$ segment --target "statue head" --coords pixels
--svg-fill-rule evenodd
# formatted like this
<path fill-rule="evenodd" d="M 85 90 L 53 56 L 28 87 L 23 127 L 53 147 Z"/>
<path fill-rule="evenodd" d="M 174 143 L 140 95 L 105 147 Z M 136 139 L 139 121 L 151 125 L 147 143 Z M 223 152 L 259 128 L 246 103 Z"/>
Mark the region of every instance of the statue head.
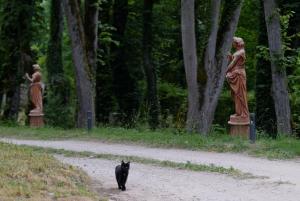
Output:
<path fill-rule="evenodd" d="M 40 66 L 38 64 L 34 64 L 33 67 L 34 72 L 39 71 L 41 70 Z"/>
<path fill-rule="evenodd" d="M 244 40 L 242 38 L 238 37 L 234 37 L 233 40 L 233 47 L 237 49 L 239 49 L 244 48 L 245 44 L 244 45 Z"/>

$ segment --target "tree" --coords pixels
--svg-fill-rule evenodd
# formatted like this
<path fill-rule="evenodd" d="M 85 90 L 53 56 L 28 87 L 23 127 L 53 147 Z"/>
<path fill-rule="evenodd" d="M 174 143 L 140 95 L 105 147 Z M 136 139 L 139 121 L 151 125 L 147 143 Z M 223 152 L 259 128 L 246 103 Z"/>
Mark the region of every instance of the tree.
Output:
<path fill-rule="evenodd" d="M 2 69 L 1 80 L 1 94 L 6 94 L 6 102 L 4 114 L 4 118 L 13 120 L 17 120 L 19 111 L 20 103 L 21 85 L 24 81 L 23 76 L 26 72 L 30 72 L 33 61 L 33 54 L 31 48 L 31 44 L 33 36 L 33 20 L 36 14 L 37 9 L 36 5 L 39 1 L 27 0 L 22 1 L 18 0 L 2 0 L 0 3 L 2 9 L 0 22 L 1 28 L 0 42 L 2 47 L 1 52 L 1 65 Z"/>
<path fill-rule="evenodd" d="M 118 41 L 119 45 L 112 41 L 111 48 L 111 54 L 112 60 L 111 60 L 113 83 L 113 88 L 114 94 L 116 98 L 122 118 L 122 123 L 128 126 L 133 125 L 135 116 L 138 111 L 140 102 L 139 97 L 139 93 L 137 89 L 137 85 L 136 81 L 132 76 L 130 72 L 130 66 L 127 65 L 128 60 L 126 52 L 127 44 L 125 33 L 127 25 L 129 8 L 128 7 L 128 0 L 115 0 L 113 7 L 113 27 L 116 29 L 113 34 L 112 38 L 114 41 Z"/>
<path fill-rule="evenodd" d="M 99 6 L 99 0 L 85 0 L 85 5 L 84 3 L 85 8 L 84 15 L 84 31 L 85 33 L 87 53 L 89 65 L 91 66 L 92 70 L 93 74 L 94 73 L 96 72 L 97 62 L 97 57 L 98 37 L 98 26 Z"/>
<path fill-rule="evenodd" d="M 148 121 L 151 128 L 154 129 L 159 125 L 159 104 L 157 92 L 157 77 L 155 68 L 152 61 L 152 43 L 153 39 L 152 28 L 153 16 L 152 16 L 154 0 L 144 0 L 143 26 L 143 47 L 144 51 L 143 56 L 143 65 L 146 77 L 147 83 L 147 107 L 149 107 L 149 116 Z"/>
<path fill-rule="evenodd" d="M 268 40 L 270 55 L 271 62 L 272 80 L 272 94 L 274 102 L 276 115 L 277 127 L 277 132 L 281 134 L 286 134 L 288 135 L 292 133 L 291 126 L 291 112 L 287 87 L 287 81 L 286 72 L 284 66 L 282 66 L 283 53 L 281 33 L 280 16 L 278 11 L 278 7 L 275 0 L 264 0 L 264 6 L 265 18 L 268 36 Z"/>
<path fill-rule="evenodd" d="M 49 85 L 49 91 L 47 94 L 47 103 L 45 106 L 45 112 L 47 119 L 48 123 L 57 126 L 66 126 L 66 121 L 69 121 L 67 113 L 71 112 L 68 109 L 68 105 L 70 102 L 70 87 L 65 75 L 63 64 L 62 53 L 62 40 L 64 27 L 63 8 L 62 2 L 59 0 L 51 0 L 50 11 L 50 36 L 48 45 L 47 58 L 47 73 Z M 63 114 L 58 117 L 57 115 L 58 113 Z"/>
<path fill-rule="evenodd" d="M 269 60 L 263 56 L 259 56 L 258 61 L 256 65 L 256 90 L 255 88 L 256 94 L 256 115 L 257 127 L 272 136 L 276 135 L 277 131 L 276 130 L 276 117 L 274 105 L 274 100 L 273 100 L 271 91 L 272 85 L 272 81 L 271 64 Z M 268 39 L 266 27 L 266 23 L 264 17 L 263 1 L 260 0 L 261 5 L 259 11 L 260 9 L 259 39 L 259 45 L 268 46 Z"/>
<path fill-rule="evenodd" d="M 200 106 L 199 105 L 199 94 L 197 80 L 197 70 L 198 66 L 197 57 L 195 27 L 195 4 L 194 0 L 181 0 L 181 14 L 182 36 L 182 40 L 184 59 L 185 68 L 188 91 L 188 100 L 189 106 L 188 104 L 187 125 L 187 129 L 190 131 L 194 130 L 198 120 L 200 122 L 199 110 Z"/>
<path fill-rule="evenodd" d="M 101 11 L 99 14 L 99 29 L 98 52 L 98 60 L 96 74 L 96 118 L 97 122 L 105 123 L 109 123 L 109 116 L 115 107 L 116 104 L 114 100 L 113 90 L 112 83 L 112 69 L 110 61 L 110 50 L 111 42 L 116 42 L 112 40 L 112 32 L 114 29 L 111 24 L 112 12 L 112 7 L 113 3 L 112 0 L 107 0 L 109 1 L 101 2 L 100 8 L 101 6 Z"/>
<path fill-rule="evenodd" d="M 224 82 L 226 69 L 228 64 L 227 55 L 231 47 L 232 40 L 237 27 L 239 17 L 243 0 L 235 0 L 225 1 L 222 7 L 221 0 L 211 0 L 210 3 L 210 26 L 206 48 L 203 52 L 204 56 L 200 55 L 199 64 L 198 61 L 195 28 L 195 4 L 194 0 L 181 0 L 182 8 L 181 7 L 182 38 L 184 59 L 188 89 L 188 102 L 187 127 L 188 131 L 196 131 L 203 134 L 208 134 L 212 125 L 217 104 Z"/>
<path fill-rule="evenodd" d="M 95 77 L 94 79 L 96 64 L 96 55 L 98 30 L 97 26 L 98 20 L 98 13 L 97 0 L 85 0 L 85 21 L 83 22 L 80 5 L 80 2 L 76 1 L 68 0 L 64 0 L 63 3 L 65 11 L 72 46 L 72 50 L 73 60 L 75 71 L 78 102 L 79 110 L 78 108 L 77 126 L 81 128 L 86 126 L 88 112 L 92 112 L 92 122 L 94 126 L 95 120 L 95 107 L 94 103 L 95 93 Z"/>

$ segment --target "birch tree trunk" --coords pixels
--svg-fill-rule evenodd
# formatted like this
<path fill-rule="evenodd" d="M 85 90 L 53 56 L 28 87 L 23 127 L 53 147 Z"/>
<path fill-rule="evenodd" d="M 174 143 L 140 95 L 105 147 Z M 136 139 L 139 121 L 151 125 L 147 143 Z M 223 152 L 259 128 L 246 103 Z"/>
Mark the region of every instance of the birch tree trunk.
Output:
<path fill-rule="evenodd" d="M 75 71 L 76 81 L 76 85 L 79 109 L 78 110 L 77 125 L 80 129 L 86 127 L 87 121 L 87 113 L 90 112 L 92 113 L 92 122 L 94 126 L 95 119 L 94 92 L 94 79 L 93 70 L 91 65 L 89 61 L 89 56 L 86 45 L 86 40 L 85 33 L 79 6 L 78 1 L 68 0 L 63 0 L 63 1 L 67 23 L 71 40 L 72 50 L 72 54 Z"/>
<path fill-rule="evenodd" d="M 264 4 L 265 18 L 267 28 L 269 45 L 270 55 L 271 60 L 272 80 L 272 93 L 274 101 L 275 107 L 277 126 L 277 132 L 280 134 L 284 134 L 289 135 L 292 133 L 291 126 L 291 112 L 288 93 L 287 84 L 287 78 L 285 69 L 280 65 L 280 60 L 283 56 L 282 43 L 281 33 L 280 18 L 275 0 L 264 0 Z"/>
<path fill-rule="evenodd" d="M 152 62 L 152 42 L 153 38 L 152 29 L 152 24 L 153 18 L 152 20 L 153 4 L 154 4 L 153 0 L 144 0 L 144 4 L 143 25 L 144 25 L 143 30 L 143 48 L 144 46 L 143 60 L 144 64 L 143 64 L 147 82 L 147 103 L 149 110 L 148 109 L 149 113 L 148 121 L 151 128 L 152 129 L 154 129 L 158 127 L 159 123 L 159 103 L 157 93 L 157 89 L 156 72 Z"/>

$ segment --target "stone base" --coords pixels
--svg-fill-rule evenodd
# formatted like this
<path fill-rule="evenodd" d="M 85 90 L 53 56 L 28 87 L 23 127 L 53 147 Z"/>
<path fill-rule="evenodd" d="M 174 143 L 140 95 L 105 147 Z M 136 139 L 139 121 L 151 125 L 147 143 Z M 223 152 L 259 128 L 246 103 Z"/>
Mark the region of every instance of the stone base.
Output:
<path fill-rule="evenodd" d="M 248 123 L 247 125 L 234 125 L 229 123 L 230 125 L 230 134 L 231 136 L 235 136 L 242 137 L 248 139 L 249 137 L 249 127 Z"/>
<path fill-rule="evenodd" d="M 30 127 L 37 128 L 43 127 L 44 126 L 44 122 L 43 120 L 44 114 L 29 114 L 30 123 Z"/>

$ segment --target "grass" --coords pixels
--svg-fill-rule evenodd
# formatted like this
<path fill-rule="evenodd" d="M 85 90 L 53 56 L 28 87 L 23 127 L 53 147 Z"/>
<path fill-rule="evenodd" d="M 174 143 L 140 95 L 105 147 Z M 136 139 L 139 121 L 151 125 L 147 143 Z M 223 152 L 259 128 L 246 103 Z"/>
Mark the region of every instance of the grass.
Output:
<path fill-rule="evenodd" d="M 274 159 L 290 159 L 300 156 L 300 140 L 293 138 L 281 137 L 277 139 L 270 139 L 262 137 L 258 139 L 255 145 L 250 144 L 248 140 L 233 137 L 223 134 L 213 134 L 207 137 L 196 134 L 189 134 L 170 129 L 168 130 L 163 130 L 153 131 L 145 129 L 136 129 L 114 128 L 106 127 L 96 128 L 91 132 L 89 133 L 84 130 L 76 129 L 67 130 L 55 128 L 47 128 L 33 129 L 26 127 L 12 127 L 0 126 L 0 137 L 10 137 L 26 139 L 41 139 L 45 140 L 62 139 L 75 139 L 92 140 L 96 139 L 107 142 L 130 143 L 144 145 L 152 147 L 177 148 L 185 149 L 221 152 L 230 152 L 247 153 L 251 155 L 262 157 L 266 157 Z"/>
<path fill-rule="evenodd" d="M 64 165 L 57 161 L 52 157 L 45 153 L 37 152 L 30 148 L 0 143 L 0 200 L 11 201 L 21 200 L 36 201 L 48 201 L 52 200 L 63 201 L 92 201 L 97 200 L 95 194 L 89 190 L 89 178 L 81 171 L 77 170 L 73 167 Z"/>
<path fill-rule="evenodd" d="M 188 161 L 186 163 L 182 163 L 170 161 L 163 161 L 141 157 L 133 156 L 125 156 L 110 154 L 98 154 L 91 152 L 83 152 L 71 151 L 62 149 L 46 148 L 36 147 L 32 146 L 22 145 L 24 147 L 29 147 L 34 150 L 38 152 L 63 155 L 66 157 L 80 157 L 97 158 L 109 160 L 118 161 L 124 160 L 142 164 L 151 165 L 162 167 L 174 168 L 175 169 L 188 170 L 200 172 L 209 172 L 223 174 L 239 179 L 248 179 L 259 178 L 249 173 L 245 173 L 239 170 L 232 168 L 234 167 L 226 168 L 221 166 L 217 166 L 213 164 L 208 165 L 202 164 L 194 164 Z"/>

